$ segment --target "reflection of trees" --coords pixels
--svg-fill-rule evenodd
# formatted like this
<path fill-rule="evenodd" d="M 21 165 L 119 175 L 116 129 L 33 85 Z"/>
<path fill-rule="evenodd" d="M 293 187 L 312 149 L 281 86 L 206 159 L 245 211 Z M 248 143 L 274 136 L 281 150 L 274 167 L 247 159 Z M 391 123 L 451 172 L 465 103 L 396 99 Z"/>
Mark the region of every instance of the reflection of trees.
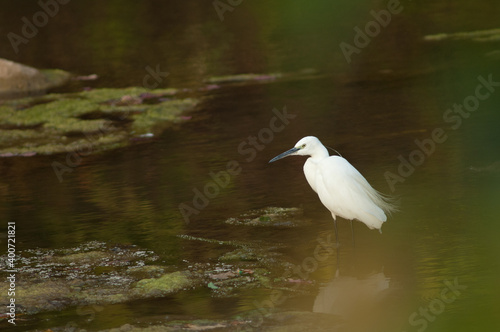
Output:
<path fill-rule="evenodd" d="M 121 243 L 146 244 L 151 248 L 174 249 L 173 236 L 183 229 L 184 224 L 177 210 L 177 202 L 174 191 L 169 188 L 169 183 L 173 183 L 178 176 L 179 167 L 170 167 L 166 175 L 162 175 L 155 156 L 135 159 L 127 163 L 119 163 L 114 160 L 104 160 L 99 155 L 86 157 L 82 165 L 65 174 L 64 181 L 60 183 L 50 167 L 51 160 L 47 158 L 33 158 L 32 168 L 25 163 L 25 159 L 12 159 L 2 165 L 2 173 L 9 176 L 8 184 L 2 185 L 2 220 L 14 219 L 18 221 L 19 235 L 20 240 L 25 237 L 30 246 L 64 246 L 91 240 L 98 240 Z M 120 160 L 124 150 L 113 153 Z M 32 236 L 35 243 L 29 243 Z"/>

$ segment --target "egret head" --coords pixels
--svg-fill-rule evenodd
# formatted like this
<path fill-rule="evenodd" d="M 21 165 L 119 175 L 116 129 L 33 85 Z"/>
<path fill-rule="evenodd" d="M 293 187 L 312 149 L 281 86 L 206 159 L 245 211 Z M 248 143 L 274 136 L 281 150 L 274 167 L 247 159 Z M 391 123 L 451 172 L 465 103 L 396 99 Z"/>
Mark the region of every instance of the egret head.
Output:
<path fill-rule="evenodd" d="M 291 149 L 285 152 L 284 152 L 270 160 L 269 163 L 273 162 L 288 156 L 295 155 L 301 155 L 305 156 L 307 155 L 312 156 L 320 151 L 324 153 L 326 150 L 322 144 L 319 139 L 313 136 L 306 136 L 297 142 L 295 146 Z M 325 153 L 328 155 L 328 152 Z"/>

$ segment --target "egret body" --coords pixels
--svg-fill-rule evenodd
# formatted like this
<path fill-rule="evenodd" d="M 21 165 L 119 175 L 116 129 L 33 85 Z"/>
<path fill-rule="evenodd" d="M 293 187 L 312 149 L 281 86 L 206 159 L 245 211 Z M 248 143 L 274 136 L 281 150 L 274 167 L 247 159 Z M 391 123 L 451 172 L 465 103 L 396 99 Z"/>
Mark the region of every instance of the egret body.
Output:
<path fill-rule="evenodd" d="M 386 213 L 393 211 L 394 207 L 387 198 L 373 188 L 358 170 L 350 164 L 347 160 L 340 156 L 330 156 L 324 145 L 315 136 L 307 136 L 298 141 L 294 147 L 270 160 L 270 163 L 288 156 L 294 155 L 309 156 L 305 163 L 303 168 L 305 176 L 309 184 L 318 195 L 321 201 L 331 213 L 334 220 L 336 235 L 338 241 L 336 218 L 338 216 L 351 221 L 356 218 L 371 229 L 381 230 L 382 225 L 387 219 Z"/>

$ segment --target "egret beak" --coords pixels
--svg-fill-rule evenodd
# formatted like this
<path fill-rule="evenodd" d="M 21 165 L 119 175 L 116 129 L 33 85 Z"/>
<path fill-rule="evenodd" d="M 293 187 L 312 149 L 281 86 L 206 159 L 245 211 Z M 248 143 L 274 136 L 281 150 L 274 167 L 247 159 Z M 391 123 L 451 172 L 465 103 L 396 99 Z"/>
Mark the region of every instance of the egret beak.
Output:
<path fill-rule="evenodd" d="M 295 147 L 287 151 L 280 154 L 269 161 L 269 163 L 271 163 L 278 160 L 288 156 L 292 155 L 296 152 L 300 150 L 300 148 Z"/>

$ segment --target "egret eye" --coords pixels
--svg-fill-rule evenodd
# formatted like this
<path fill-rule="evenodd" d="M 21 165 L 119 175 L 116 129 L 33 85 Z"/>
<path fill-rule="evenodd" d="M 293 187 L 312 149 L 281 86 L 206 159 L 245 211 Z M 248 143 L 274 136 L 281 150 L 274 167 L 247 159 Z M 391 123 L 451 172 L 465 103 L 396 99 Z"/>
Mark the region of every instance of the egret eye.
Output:
<path fill-rule="evenodd" d="M 302 144 L 301 146 L 301 150 L 302 149 L 306 147 L 306 144 Z"/>

